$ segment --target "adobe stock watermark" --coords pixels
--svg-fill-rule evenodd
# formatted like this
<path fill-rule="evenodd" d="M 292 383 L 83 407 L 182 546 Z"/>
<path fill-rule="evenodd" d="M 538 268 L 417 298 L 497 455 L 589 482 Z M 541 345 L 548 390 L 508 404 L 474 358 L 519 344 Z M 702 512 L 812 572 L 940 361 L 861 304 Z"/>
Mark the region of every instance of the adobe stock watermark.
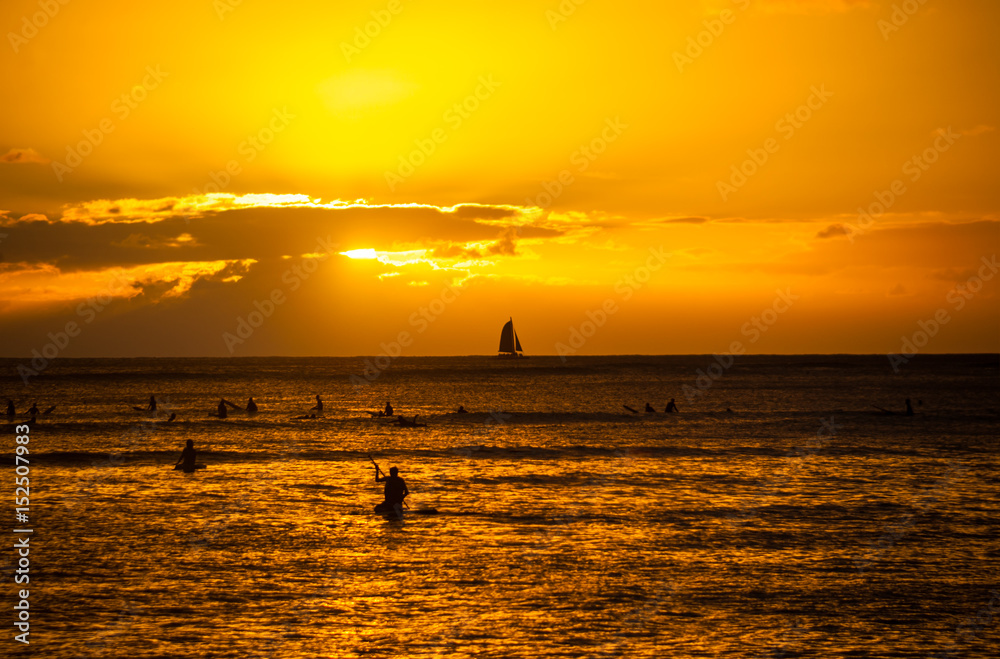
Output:
<path fill-rule="evenodd" d="M 346 61 L 350 63 L 352 58 L 361 54 L 362 50 L 368 47 L 383 31 L 403 9 L 401 0 L 389 0 L 384 9 L 377 9 L 370 12 L 373 20 L 367 22 L 363 26 L 356 26 L 354 30 L 354 37 L 351 43 L 341 40 L 340 47 Z"/>
<path fill-rule="evenodd" d="M 253 300 L 253 309 L 244 316 L 237 317 L 234 332 L 223 332 L 221 337 L 227 348 L 230 355 L 234 354 L 236 347 L 244 344 L 287 300 L 286 291 L 292 293 L 298 290 L 309 277 L 317 271 L 320 264 L 337 252 L 339 246 L 328 237 L 318 239 L 314 252 L 303 257 L 301 261 L 290 266 L 282 273 L 281 280 L 283 287 L 274 287 L 263 300 Z"/>
<path fill-rule="evenodd" d="M 96 127 L 82 130 L 84 139 L 66 148 L 66 157 L 63 163 L 57 160 L 52 162 L 53 171 L 58 181 L 62 182 L 67 174 L 71 173 L 104 142 L 107 136 L 117 128 L 116 124 L 110 117 L 104 117 L 98 123 Z M 162 71 L 158 64 L 155 68 L 151 66 L 146 67 L 146 75 L 137 83 L 111 103 L 110 110 L 121 121 L 125 121 L 139 105 L 148 98 L 149 92 L 155 90 L 169 74 Z"/>
<path fill-rule="evenodd" d="M 888 353 L 887 357 L 894 373 L 898 374 L 900 367 L 906 364 L 928 344 L 952 318 L 946 307 L 939 307 L 931 317 L 917 321 L 917 329 L 909 336 L 901 336 L 900 353 Z M 967 279 L 967 281 L 952 288 L 945 297 L 954 312 L 958 312 L 985 287 L 985 282 L 991 281 L 996 275 L 999 268 L 995 254 L 990 257 L 982 257 L 977 273 Z"/>
<path fill-rule="evenodd" d="M 225 19 L 227 14 L 234 12 L 236 8 L 243 4 L 243 0 L 213 0 L 213 7 L 220 21 Z"/>
<path fill-rule="evenodd" d="M 939 500 L 941 495 L 949 491 L 957 476 L 961 476 L 967 472 L 968 468 L 960 464 L 952 463 L 949 467 L 947 473 L 930 486 L 924 489 L 917 497 L 917 502 L 913 507 L 914 512 L 906 513 L 902 515 L 894 522 L 883 527 L 883 531 L 879 538 L 868 545 L 871 551 L 866 559 L 855 559 L 854 564 L 857 571 L 863 574 L 874 564 L 881 560 L 884 555 L 894 546 L 899 539 L 909 533 L 914 524 L 915 517 L 919 514 L 926 514 Z"/>
<path fill-rule="evenodd" d="M 615 296 L 609 296 L 596 308 L 585 312 L 586 319 L 579 324 L 569 328 L 567 343 L 558 342 L 554 345 L 562 363 L 566 364 L 566 356 L 575 354 L 581 348 L 605 325 L 609 318 L 620 310 L 618 303 L 628 301 L 639 290 L 651 280 L 653 274 L 660 271 L 670 256 L 662 247 L 649 249 L 650 254 L 643 265 L 638 266 L 631 272 L 618 279 L 613 288 Z"/>
<path fill-rule="evenodd" d="M 608 146 L 616 141 L 628 127 L 617 115 L 614 119 L 607 118 L 599 135 L 591 139 L 588 143 L 580 145 L 569 157 L 570 164 L 575 166 L 577 173 L 583 173 L 607 150 Z M 527 205 L 545 209 L 561 196 L 565 189 L 574 184 L 576 180 L 572 172 L 568 169 L 564 169 L 557 175 L 555 180 L 542 182 L 543 191 L 533 198 L 526 198 Z"/>
<path fill-rule="evenodd" d="M 835 422 L 835 417 L 831 415 L 828 419 L 820 418 L 820 428 L 816 433 L 815 437 L 802 446 L 795 447 L 785 455 L 785 464 L 784 469 L 774 474 L 765 481 L 761 481 L 757 492 L 753 496 L 754 502 L 748 501 L 742 501 L 739 510 L 725 517 L 726 522 L 731 524 L 742 525 L 757 515 L 757 510 L 764 504 L 765 498 L 769 498 L 781 489 L 787 486 L 792 477 L 804 466 L 806 459 L 815 455 L 823 449 L 836 437 L 839 426 Z"/>
<path fill-rule="evenodd" d="M 47 26 L 51 20 L 58 15 L 62 7 L 68 5 L 71 0 L 40 0 L 36 3 L 41 10 L 22 17 L 20 32 L 8 32 L 8 39 L 15 54 L 19 53 L 21 47 L 25 45 L 32 39 L 38 35 L 40 30 Z"/>
<path fill-rule="evenodd" d="M 891 35 L 898 31 L 907 24 L 911 17 L 915 15 L 928 0 L 905 0 L 900 4 L 893 4 L 889 21 L 882 19 L 878 20 L 877 25 L 883 37 L 884 41 L 888 41 Z"/>
<path fill-rule="evenodd" d="M 395 171 L 386 170 L 383 175 L 391 192 L 395 192 L 397 185 L 408 178 L 434 154 L 439 146 L 445 143 L 449 137 L 449 133 L 441 126 L 434 128 L 425 138 L 418 138 L 413 141 L 417 148 L 411 151 L 406 156 L 398 155 L 398 165 Z M 454 104 L 443 114 L 442 121 L 454 132 L 459 130 L 462 126 L 481 106 L 481 102 L 488 100 L 501 84 L 494 79 L 492 74 L 480 77 L 473 93 L 468 95 L 461 101 Z"/>
<path fill-rule="evenodd" d="M 735 356 L 745 354 L 747 348 L 741 340 L 735 340 L 730 344 L 728 352 L 714 356 L 714 361 L 705 369 L 697 369 L 694 388 L 686 383 L 682 387 L 682 392 L 689 403 L 702 396 L 716 383 L 735 362 Z M 800 297 L 791 293 L 790 288 L 783 290 L 778 289 L 771 305 L 763 310 L 759 316 L 754 316 L 741 326 L 741 335 L 747 337 L 750 345 L 754 344 L 772 327 L 776 324 L 780 316 L 788 311 Z"/>
<path fill-rule="evenodd" d="M 275 140 L 277 135 L 285 130 L 296 116 L 288 112 L 287 106 L 280 110 L 276 108 L 272 109 L 272 115 L 266 125 L 254 134 L 248 135 L 237 147 L 237 153 L 243 157 L 243 161 L 232 159 L 228 161 L 223 169 L 209 173 L 210 182 L 205 184 L 202 188 L 195 187 L 192 191 L 196 194 L 207 194 L 220 192 L 226 188 L 234 178 L 243 172 L 243 164 L 248 164 L 252 162 Z"/>
<path fill-rule="evenodd" d="M 867 232 L 875 222 L 891 209 L 899 199 L 909 191 L 903 179 L 895 179 L 886 190 L 874 192 L 875 201 L 864 207 L 858 207 L 858 225 L 848 224 L 841 225 L 847 238 L 853 243 L 854 238 Z M 946 130 L 938 131 L 938 136 L 931 145 L 918 154 L 906 160 L 902 166 L 902 173 L 911 183 L 915 183 L 936 163 L 940 160 L 942 154 L 948 151 L 962 135 L 953 131 L 951 127 Z"/>
<path fill-rule="evenodd" d="M 83 327 L 93 322 L 99 313 L 109 306 L 117 294 L 132 284 L 122 270 L 116 270 L 108 284 L 96 295 L 88 298 L 77 305 L 76 310 L 77 317 L 82 320 L 82 325 L 75 320 L 70 320 L 62 327 L 46 334 L 49 341 L 40 348 L 36 348 L 31 351 L 32 358 L 28 364 L 18 364 L 16 371 L 26 386 L 31 378 L 40 375 L 70 344 L 72 340 L 82 334 Z"/>
<path fill-rule="evenodd" d="M 403 349 L 413 345 L 414 337 L 407 329 L 399 332 L 395 339 L 387 343 L 380 343 L 381 352 L 372 359 L 365 358 L 363 375 L 351 374 L 349 378 L 356 393 L 376 380 L 403 353 Z M 439 294 L 426 305 L 411 313 L 408 319 L 409 325 L 415 329 L 417 335 L 424 333 L 458 298 L 462 291 L 461 285 L 446 284 L 441 290 Z"/>
<path fill-rule="evenodd" d="M 995 611 L 1000 611 L 1000 591 L 993 589 L 988 593 L 992 596 L 985 606 L 978 609 L 974 617 L 970 616 L 956 627 L 955 631 L 958 636 L 963 637 L 966 644 L 976 640 L 981 640 L 977 634 L 989 628 L 993 623 Z M 959 655 L 960 650 L 959 645 L 956 641 L 950 639 L 947 649 L 932 655 L 931 659 L 950 659 Z"/>
<path fill-rule="evenodd" d="M 732 165 L 729 181 L 717 180 L 717 189 L 725 202 L 729 197 L 745 185 L 781 148 L 781 144 L 775 138 L 771 137 L 766 139 L 761 147 L 747 149 L 748 159 L 739 165 Z M 833 94 L 825 89 L 825 84 L 821 84 L 818 88 L 814 85 L 810 88 L 811 94 L 803 104 L 777 121 L 774 128 L 787 141 L 792 139 L 798 131 L 813 117 L 815 112 L 824 107 Z"/>
<path fill-rule="evenodd" d="M 703 20 L 704 29 L 693 36 L 688 37 L 686 46 L 683 51 L 674 51 L 673 60 L 680 73 L 684 73 L 684 68 L 691 64 L 715 43 L 716 39 L 721 36 L 727 26 L 731 25 L 737 20 L 737 14 L 729 9 L 724 9 L 719 12 L 718 18 L 711 18 Z M 744 11 L 750 6 L 752 0 L 732 0 L 739 10 Z"/>
<path fill-rule="evenodd" d="M 555 10 L 549 8 L 545 12 L 545 16 L 552 30 L 555 31 L 560 23 L 564 23 L 576 12 L 577 8 L 585 4 L 588 0 L 561 0 Z"/>

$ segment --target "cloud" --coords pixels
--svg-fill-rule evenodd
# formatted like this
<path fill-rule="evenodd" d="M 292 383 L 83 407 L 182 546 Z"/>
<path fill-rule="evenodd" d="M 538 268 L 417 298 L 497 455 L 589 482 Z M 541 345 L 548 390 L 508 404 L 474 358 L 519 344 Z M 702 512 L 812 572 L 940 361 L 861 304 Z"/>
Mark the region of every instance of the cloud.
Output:
<path fill-rule="evenodd" d="M 957 131 L 964 136 L 976 136 L 995 131 L 996 127 L 983 124 L 981 124 L 971 129 Z"/>
<path fill-rule="evenodd" d="M 805 14 L 823 14 L 844 12 L 856 9 L 868 9 L 873 3 L 869 0 L 758 0 L 757 5 L 764 11 L 770 13 Z"/>
<path fill-rule="evenodd" d="M 114 246 L 130 248 L 154 249 L 165 247 L 171 248 L 186 247 L 193 247 L 198 245 L 197 240 L 189 233 L 183 233 L 174 238 L 167 238 L 151 237 L 143 234 L 133 233 L 126 238 L 118 242 L 112 243 Z"/>
<path fill-rule="evenodd" d="M 657 221 L 664 224 L 676 223 L 689 224 L 703 224 L 709 221 L 708 217 L 696 216 L 689 217 L 672 218 L 659 220 Z"/>
<path fill-rule="evenodd" d="M 887 292 L 887 296 L 893 297 L 896 296 L 905 296 L 909 294 L 906 289 L 901 283 L 897 283 Z"/>
<path fill-rule="evenodd" d="M 11 148 L 8 152 L 0 157 L 0 163 L 21 164 L 33 163 L 34 164 L 49 164 L 51 161 L 40 154 L 34 148 Z"/>
<path fill-rule="evenodd" d="M 0 290 L 4 291 L 4 299 L 1 308 L 6 311 L 43 304 L 47 305 L 78 301 L 93 298 L 131 299 L 146 294 L 147 301 L 155 302 L 165 298 L 182 298 L 200 279 L 238 281 L 256 261 L 247 260 L 221 260 L 205 262 L 172 262 L 144 264 L 126 268 L 107 268 L 66 272 L 50 264 L 5 264 L 0 270 Z"/>
<path fill-rule="evenodd" d="M 487 252 L 492 255 L 507 255 L 511 256 L 516 255 L 516 242 L 519 232 L 516 228 L 511 227 L 502 231 L 497 241 L 487 248 Z"/>
<path fill-rule="evenodd" d="M 850 236 L 852 232 L 850 228 L 840 223 L 830 225 L 816 234 L 816 238 L 823 239 L 831 238 L 841 236 Z"/>

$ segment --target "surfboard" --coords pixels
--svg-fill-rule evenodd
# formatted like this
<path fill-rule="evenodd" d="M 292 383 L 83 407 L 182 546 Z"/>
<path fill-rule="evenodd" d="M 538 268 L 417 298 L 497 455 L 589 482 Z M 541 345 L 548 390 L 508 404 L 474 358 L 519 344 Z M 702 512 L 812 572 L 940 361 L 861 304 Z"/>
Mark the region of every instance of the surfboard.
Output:
<path fill-rule="evenodd" d="M 204 464 L 200 463 L 196 463 L 195 467 L 195 471 L 196 470 L 206 469 L 208 467 Z M 174 466 L 174 470 L 183 470 L 183 466 L 179 464 L 178 464 Z"/>
<path fill-rule="evenodd" d="M 636 410 L 626 405 L 623 405 L 624 408 L 634 414 L 637 414 L 640 413 Z"/>

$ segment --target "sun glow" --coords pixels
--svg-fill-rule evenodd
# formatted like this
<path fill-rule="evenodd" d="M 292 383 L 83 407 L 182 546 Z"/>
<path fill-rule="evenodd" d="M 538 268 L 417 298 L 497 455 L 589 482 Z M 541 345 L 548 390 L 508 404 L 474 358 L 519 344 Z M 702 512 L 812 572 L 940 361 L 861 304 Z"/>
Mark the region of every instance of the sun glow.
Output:
<path fill-rule="evenodd" d="M 358 249 L 342 252 L 340 254 L 352 259 L 376 259 L 377 255 L 374 249 L 370 248 L 365 248 L 363 249 Z"/>

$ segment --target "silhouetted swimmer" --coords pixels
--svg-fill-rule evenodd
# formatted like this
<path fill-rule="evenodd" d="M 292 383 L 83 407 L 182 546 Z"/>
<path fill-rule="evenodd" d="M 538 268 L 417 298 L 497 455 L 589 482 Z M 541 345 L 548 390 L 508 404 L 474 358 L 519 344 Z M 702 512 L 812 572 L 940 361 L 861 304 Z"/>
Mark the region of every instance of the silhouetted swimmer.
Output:
<path fill-rule="evenodd" d="M 36 416 L 39 412 L 39 410 L 37 406 L 37 402 L 34 402 L 31 408 L 29 408 L 28 413 L 33 416 Z"/>
<path fill-rule="evenodd" d="M 380 475 L 380 470 L 377 464 L 375 464 L 375 478 L 376 482 L 385 482 L 384 491 L 384 501 L 375 507 L 376 512 L 394 512 L 401 514 L 404 501 L 409 492 L 404 480 L 398 476 L 398 470 L 395 466 L 390 468 L 389 476 Z"/>
<path fill-rule="evenodd" d="M 309 408 L 313 411 L 322 412 L 323 408 L 323 403 L 319 394 L 315 396 L 317 403 L 315 407 Z"/>
<path fill-rule="evenodd" d="M 426 424 L 417 423 L 417 419 L 419 415 L 414 415 L 413 419 L 412 421 L 408 420 L 402 415 L 397 415 L 397 424 L 402 427 L 425 427 Z"/>
<path fill-rule="evenodd" d="M 907 398 L 905 401 L 906 408 L 905 415 L 910 416 L 914 415 L 914 411 L 912 406 L 911 403 L 911 399 Z"/>
<path fill-rule="evenodd" d="M 258 412 L 258 406 L 254 401 L 252 397 L 250 397 L 248 403 L 246 407 L 246 412 Z"/>
<path fill-rule="evenodd" d="M 665 410 L 666 413 L 675 413 L 679 411 L 675 403 L 675 399 L 671 398 Z"/>
<path fill-rule="evenodd" d="M 149 401 L 148 407 L 147 410 L 150 411 L 156 411 L 157 409 L 157 403 L 154 395 L 151 395 Z"/>
<path fill-rule="evenodd" d="M 384 410 L 384 416 L 390 417 L 393 416 L 393 409 L 389 401 L 387 400 Z"/>
<path fill-rule="evenodd" d="M 220 400 L 218 407 L 218 418 L 227 418 L 227 413 L 226 404 L 224 400 Z"/>
<path fill-rule="evenodd" d="M 314 419 L 316 418 L 316 414 L 314 413 L 310 415 L 302 415 L 295 417 L 292 418 L 294 419 Z"/>
<path fill-rule="evenodd" d="M 6 414 L 9 417 L 15 416 L 16 412 L 14 404 L 12 400 L 8 399 Z"/>
<path fill-rule="evenodd" d="M 167 419 L 167 423 L 173 422 L 174 421 L 176 417 L 176 413 L 171 413 L 170 417 Z"/>
<path fill-rule="evenodd" d="M 460 405 L 456 413 L 460 414 L 464 414 L 467 413 L 463 405 Z"/>
<path fill-rule="evenodd" d="M 655 409 L 647 402 L 645 407 L 645 411 L 648 415 L 649 414 L 655 413 Z"/>
<path fill-rule="evenodd" d="M 182 465 L 182 470 L 186 473 L 194 473 L 196 466 L 196 452 L 193 441 L 194 440 L 187 440 L 185 448 L 183 449 L 180 457 L 175 465 Z"/>

